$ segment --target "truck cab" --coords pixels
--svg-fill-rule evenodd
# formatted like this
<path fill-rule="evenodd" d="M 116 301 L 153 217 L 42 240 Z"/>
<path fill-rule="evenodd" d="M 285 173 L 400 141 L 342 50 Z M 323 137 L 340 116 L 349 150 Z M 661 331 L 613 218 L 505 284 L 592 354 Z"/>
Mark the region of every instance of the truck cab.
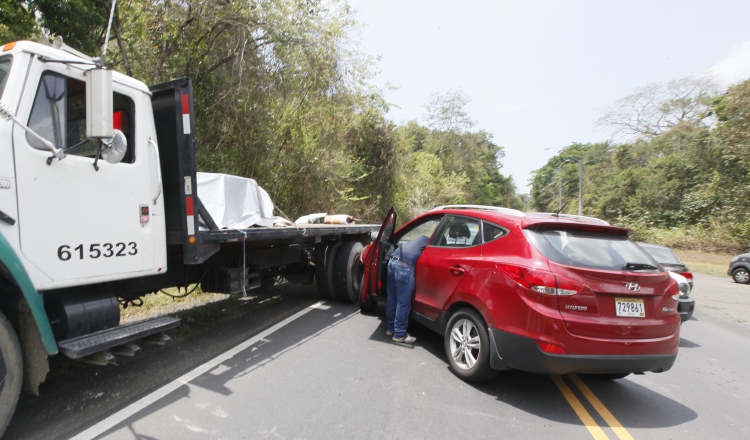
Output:
<path fill-rule="evenodd" d="M 161 188 L 155 130 L 151 108 L 151 94 L 145 85 L 116 72 L 112 74 L 112 128 L 122 133 L 126 144 L 123 158 L 118 162 L 101 159 L 99 141 L 87 138 L 87 72 L 96 67 L 93 62 L 81 63 L 82 55 L 70 50 L 57 50 L 37 43 L 19 42 L 4 46 L 0 54 L 0 68 L 5 73 L 0 90 L 0 101 L 22 122 L 63 152 L 61 157 L 51 158 L 51 153 L 36 137 L 16 124 L 0 124 L 0 138 L 4 144 L 0 150 L 0 179 L 7 183 L 0 192 L 0 210 L 13 221 L 0 222 L 2 233 L 21 260 L 36 290 L 45 290 L 156 274 L 166 269 L 166 255 L 163 198 L 159 197 Z"/>

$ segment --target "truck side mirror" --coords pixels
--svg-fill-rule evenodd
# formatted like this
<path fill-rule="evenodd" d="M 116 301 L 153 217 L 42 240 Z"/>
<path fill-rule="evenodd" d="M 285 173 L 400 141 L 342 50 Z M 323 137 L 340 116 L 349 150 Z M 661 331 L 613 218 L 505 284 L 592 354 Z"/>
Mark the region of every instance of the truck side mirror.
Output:
<path fill-rule="evenodd" d="M 113 104 L 112 71 L 102 67 L 98 67 L 87 71 L 86 72 L 86 134 L 88 139 L 110 139 L 114 137 L 113 120 Z"/>

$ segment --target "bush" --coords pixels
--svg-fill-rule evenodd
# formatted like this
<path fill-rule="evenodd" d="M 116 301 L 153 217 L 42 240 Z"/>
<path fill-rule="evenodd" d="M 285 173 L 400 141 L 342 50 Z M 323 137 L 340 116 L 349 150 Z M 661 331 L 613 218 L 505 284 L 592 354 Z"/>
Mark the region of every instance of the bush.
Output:
<path fill-rule="evenodd" d="M 678 250 L 698 252 L 738 254 L 745 251 L 747 246 L 737 240 L 734 228 L 730 228 L 725 225 L 713 222 L 707 226 L 698 225 L 682 226 L 667 228 L 654 227 L 636 223 L 627 224 L 623 223 L 619 225 L 631 228 L 635 231 L 634 240 L 657 244 Z"/>

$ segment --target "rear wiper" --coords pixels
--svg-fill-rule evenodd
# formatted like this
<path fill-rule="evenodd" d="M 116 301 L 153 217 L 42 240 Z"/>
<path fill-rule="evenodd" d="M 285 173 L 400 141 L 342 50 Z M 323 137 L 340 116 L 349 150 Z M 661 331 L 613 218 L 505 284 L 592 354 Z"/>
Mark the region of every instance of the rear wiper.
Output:
<path fill-rule="evenodd" d="M 647 263 L 638 263 L 628 262 L 620 269 L 623 270 L 654 270 L 658 269 L 657 267 Z"/>

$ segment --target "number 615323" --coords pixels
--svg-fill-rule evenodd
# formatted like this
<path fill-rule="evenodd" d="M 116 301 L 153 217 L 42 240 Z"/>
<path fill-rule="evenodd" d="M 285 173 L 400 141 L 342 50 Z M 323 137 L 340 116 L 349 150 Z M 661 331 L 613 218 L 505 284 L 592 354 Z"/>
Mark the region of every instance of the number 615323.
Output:
<path fill-rule="evenodd" d="M 80 244 L 74 247 L 71 245 L 62 245 L 58 248 L 57 253 L 58 258 L 63 261 L 67 261 L 77 257 L 77 259 L 82 260 L 86 258 L 95 259 L 102 257 L 104 258 L 132 256 L 136 255 L 138 251 L 136 242 L 130 242 L 128 243 L 120 242 L 115 244 L 109 243 L 98 243 L 90 244 L 87 250 L 84 244 Z"/>

